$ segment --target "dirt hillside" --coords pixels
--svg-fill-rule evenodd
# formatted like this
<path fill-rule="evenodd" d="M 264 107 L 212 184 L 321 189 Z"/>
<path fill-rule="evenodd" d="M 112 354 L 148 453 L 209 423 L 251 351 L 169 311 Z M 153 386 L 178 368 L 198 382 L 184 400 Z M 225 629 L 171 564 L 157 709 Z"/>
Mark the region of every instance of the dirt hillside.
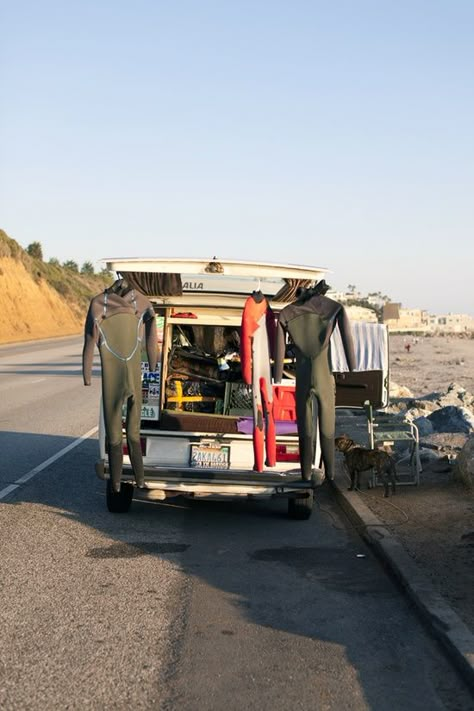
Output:
<path fill-rule="evenodd" d="M 113 274 L 105 270 L 96 274 L 91 262 L 84 263 L 81 268 L 71 259 L 61 265 L 57 259 L 51 259 L 47 262 L 43 261 L 42 248 L 40 242 L 33 242 L 25 249 L 0 228 L 0 344 L 22 341 L 75 335 L 82 332 L 87 311 L 91 298 L 113 282 Z"/>
<path fill-rule="evenodd" d="M 77 307 L 73 309 L 61 295 L 43 279 L 35 281 L 22 262 L 10 257 L 2 257 L 0 261 L 0 343 L 5 343 L 33 339 L 73 335 L 82 331 L 85 315 L 81 320 Z"/>

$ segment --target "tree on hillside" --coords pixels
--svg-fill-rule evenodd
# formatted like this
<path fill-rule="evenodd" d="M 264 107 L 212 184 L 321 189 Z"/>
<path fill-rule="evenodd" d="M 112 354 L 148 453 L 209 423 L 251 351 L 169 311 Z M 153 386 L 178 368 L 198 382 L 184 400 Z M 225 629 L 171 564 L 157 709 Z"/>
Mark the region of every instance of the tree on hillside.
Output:
<path fill-rule="evenodd" d="M 350 306 L 357 306 L 365 308 L 371 310 L 376 314 L 377 320 L 380 324 L 382 321 L 382 307 L 378 305 L 372 303 L 365 297 L 354 297 L 348 299 L 347 304 Z"/>
<path fill-rule="evenodd" d="M 71 271 L 78 272 L 79 270 L 78 264 L 74 261 L 73 260 L 69 260 L 65 262 L 64 262 L 62 266 L 66 269 L 70 270 Z"/>
<path fill-rule="evenodd" d="M 94 273 L 94 267 L 92 263 L 93 262 L 87 261 L 85 262 L 84 262 L 81 268 L 81 274 L 89 275 L 93 275 Z"/>
<path fill-rule="evenodd" d="M 29 255 L 33 258 L 36 259 L 43 260 L 43 256 L 42 247 L 41 243 L 37 242 L 32 242 L 32 243 L 28 245 L 26 250 Z"/>
<path fill-rule="evenodd" d="M 371 292 L 367 296 L 370 297 L 379 299 L 379 301 L 384 303 L 391 300 L 389 296 L 383 294 L 381 291 Z"/>
<path fill-rule="evenodd" d="M 53 257 L 49 259 L 49 264 L 53 266 L 60 266 L 60 263 L 58 259 L 54 257 Z"/>

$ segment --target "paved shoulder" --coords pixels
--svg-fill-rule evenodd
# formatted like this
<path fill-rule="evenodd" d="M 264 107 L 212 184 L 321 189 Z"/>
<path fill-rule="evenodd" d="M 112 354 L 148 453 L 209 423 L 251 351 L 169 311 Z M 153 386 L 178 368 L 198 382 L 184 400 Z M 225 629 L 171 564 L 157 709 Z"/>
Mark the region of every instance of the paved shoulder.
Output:
<path fill-rule="evenodd" d="M 340 504 L 361 534 L 381 557 L 415 604 L 417 609 L 436 637 L 442 644 L 470 686 L 474 689 L 474 635 L 442 596 L 438 593 L 397 539 L 365 504 L 357 493 L 347 491 L 347 481 L 341 474 L 331 483 Z"/>

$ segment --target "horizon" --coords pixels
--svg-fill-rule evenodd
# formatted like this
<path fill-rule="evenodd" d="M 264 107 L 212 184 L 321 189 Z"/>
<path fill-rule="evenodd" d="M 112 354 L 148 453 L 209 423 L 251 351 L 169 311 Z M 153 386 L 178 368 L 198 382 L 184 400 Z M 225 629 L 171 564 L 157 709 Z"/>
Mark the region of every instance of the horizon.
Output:
<path fill-rule="evenodd" d="M 329 284 L 328 296 L 331 298 L 336 298 L 338 293 L 343 293 L 346 297 L 352 292 L 350 287 L 353 287 L 354 296 L 356 301 L 358 296 L 362 299 L 371 295 L 376 295 L 380 294 L 384 296 L 390 296 L 382 293 L 384 292 L 381 290 L 370 290 L 367 292 L 363 292 L 358 289 L 357 285 L 352 285 L 350 284 L 345 287 L 340 288 L 336 288 Z M 471 315 L 466 312 L 450 312 L 446 311 L 442 312 L 433 312 L 417 305 L 411 304 L 410 305 L 388 299 L 383 303 L 395 303 L 404 309 L 418 309 L 427 312 L 430 316 L 457 315 Z M 64 266 L 64 262 L 69 261 L 75 262 L 78 268 L 78 271 L 81 271 L 81 267 L 86 263 L 92 264 L 95 274 L 100 273 L 100 265 L 97 270 L 91 260 L 85 260 L 85 262 L 80 263 L 72 257 L 69 257 L 62 262 L 58 260 L 61 266 Z M 214 255 L 211 259 L 226 261 L 225 257 Z M 306 266 L 302 265 L 288 264 L 287 266 Z M 19 245 L 26 251 L 28 245 L 25 246 Z M 105 266 L 105 259 L 101 261 Z M 44 263 L 50 260 L 43 259 Z M 229 260 L 233 262 L 237 260 Z"/>
<path fill-rule="evenodd" d="M 353 284 L 364 294 L 378 290 L 406 308 L 420 308 L 434 314 L 460 313 L 474 316 L 474 296 L 471 288 L 473 258 L 474 96 L 472 91 L 474 2 L 455 0 L 448 4 L 416 0 L 377 4 L 370 0 L 332 4 L 298 0 L 290 6 L 280 1 L 218 5 L 206 0 L 197 5 L 186 0 L 177 7 L 143 0 L 133 7 L 120 0 L 64 6 L 59 0 L 23 1 L 2 8 L 3 41 L 0 50 L 0 90 L 4 100 L 0 120 L 0 188 L 3 230 L 25 248 L 34 241 L 42 244 L 44 260 L 92 262 L 97 272 L 107 256 L 213 257 L 326 266 L 327 282 L 338 292 Z"/>

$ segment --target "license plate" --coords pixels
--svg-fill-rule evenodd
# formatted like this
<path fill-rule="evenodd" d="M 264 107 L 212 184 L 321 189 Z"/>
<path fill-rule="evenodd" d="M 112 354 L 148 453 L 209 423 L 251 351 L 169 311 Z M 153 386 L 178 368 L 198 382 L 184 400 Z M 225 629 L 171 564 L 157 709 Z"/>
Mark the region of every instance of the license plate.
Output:
<path fill-rule="evenodd" d="M 230 446 L 226 445 L 212 444 L 208 445 L 200 444 L 192 444 L 191 449 L 190 467 L 195 468 L 208 469 L 218 469 L 225 470 L 229 469 L 230 463 Z"/>

